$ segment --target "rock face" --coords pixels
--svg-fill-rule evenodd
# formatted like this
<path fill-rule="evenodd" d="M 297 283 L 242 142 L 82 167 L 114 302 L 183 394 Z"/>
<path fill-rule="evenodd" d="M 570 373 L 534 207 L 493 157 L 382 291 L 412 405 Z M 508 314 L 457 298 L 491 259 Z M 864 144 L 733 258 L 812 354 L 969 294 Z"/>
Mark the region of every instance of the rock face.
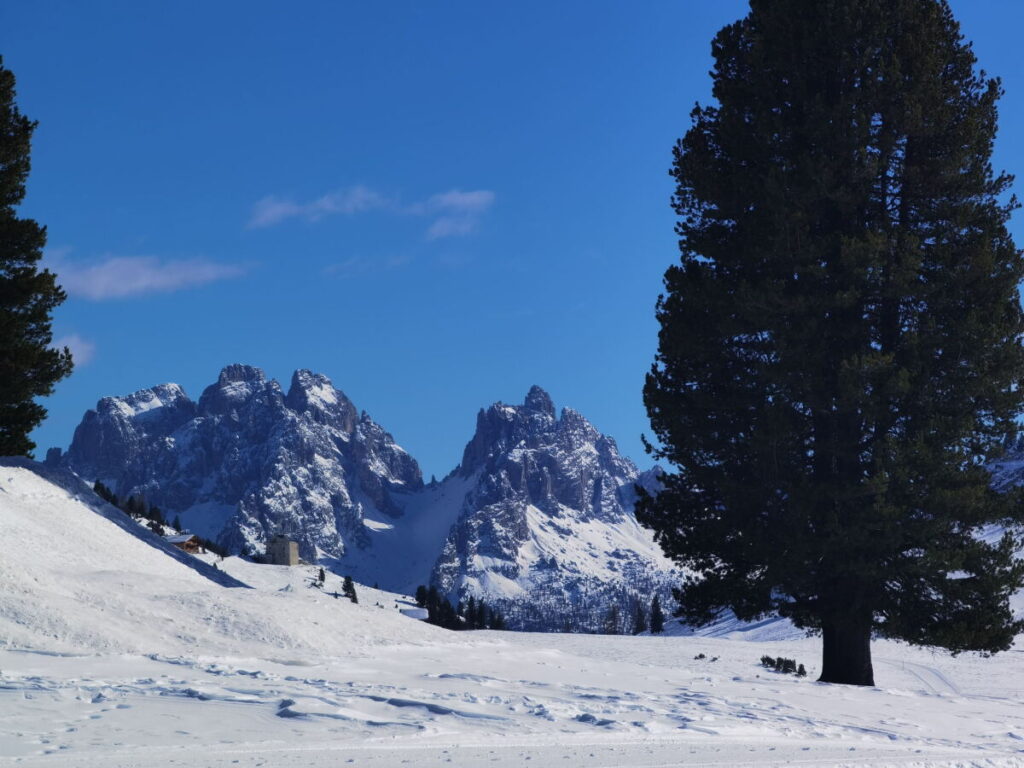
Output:
<path fill-rule="evenodd" d="M 534 386 L 519 407 L 499 403 L 479 412 L 475 435 L 466 447 L 461 465 L 443 484 L 468 482 L 460 515 L 452 527 L 432 573 L 432 582 L 456 600 L 472 595 L 500 608 L 515 628 L 588 630 L 605 628 L 607 607 L 619 604 L 621 629 L 628 629 L 636 603 L 646 604 L 654 591 L 665 591 L 673 570 L 648 531 L 639 526 L 633 514 L 637 482 L 653 490 L 657 484 L 657 472 L 640 473 L 632 462 L 620 455 L 613 439 L 599 433 L 581 414 L 566 407 L 557 418 L 550 396 Z"/>
<path fill-rule="evenodd" d="M 326 377 L 303 370 L 295 371 L 287 394 L 258 368 L 233 364 L 222 370 L 216 383 L 206 388 L 196 404 L 176 384 L 165 384 L 124 397 L 103 398 L 94 411 L 87 412 L 61 462 L 84 478 L 101 480 L 122 497 L 141 493 L 149 503 L 159 505 L 170 518 L 177 514 L 185 526 L 236 551 L 247 547 L 260 552 L 271 535 L 283 532 L 299 542 L 302 556 L 311 560 L 321 554 L 336 557 L 366 542 L 364 515 L 396 517 L 402 513 L 393 496 L 419 490 L 423 484 L 418 465 L 386 431 L 357 409 Z"/>

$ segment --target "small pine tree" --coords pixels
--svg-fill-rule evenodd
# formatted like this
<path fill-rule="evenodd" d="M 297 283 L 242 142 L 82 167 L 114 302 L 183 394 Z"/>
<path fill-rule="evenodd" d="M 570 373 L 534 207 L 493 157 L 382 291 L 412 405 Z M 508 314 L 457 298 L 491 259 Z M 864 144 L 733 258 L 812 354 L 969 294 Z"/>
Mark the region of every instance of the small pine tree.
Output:
<path fill-rule="evenodd" d="M 350 575 L 346 575 L 344 578 L 343 587 L 343 594 L 347 597 L 354 603 L 358 603 L 358 600 L 354 583 Z"/>
<path fill-rule="evenodd" d="M 467 627 L 471 629 L 477 629 L 481 628 L 477 624 L 477 604 L 475 598 L 471 595 L 466 603 L 464 615 L 467 621 Z"/>
<path fill-rule="evenodd" d="M 98 480 L 95 480 L 93 488 L 94 492 L 102 499 L 109 502 L 111 493 L 102 482 Z"/>
<path fill-rule="evenodd" d="M 640 634 L 647 629 L 646 615 L 642 604 L 637 603 L 635 612 L 633 628 L 633 634 L 636 635 Z"/>
<path fill-rule="evenodd" d="M 323 567 L 319 567 L 318 580 L 321 585 L 325 584 L 326 576 L 325 571 Z"/>
<path fill-rule="evenodd" d="M 488 629 L 488 613 L 486 605 L 482 599 L 478 603 L 474 619 L 474 626 L 478 629 Z"/>
<path fill-rule="evenodd" d="M 652 634 L 659 634 L 663 632 L 664 628 L 664 614 L 661 607 L 659 596 L 656 594 L 652 600 L 650 624 Z"/>
<path fill-rule="evenodd" d="M 428 591 L 425 585 L 419 585 L 416 590 L 415 595 L 415 601 L 418 606 L 422 608 L 427 607 L 427 601 Z"/>
<path fill-rule="evenodd" d="M 182 530 L 182 526 L 179 515 L 175 515 L 172 525 L 174 529 L 180 532 Z"/>
<path fill-rule="evenodd" d="M 603 627 L 603 634 L 620 634 L 620 613 L 618 604 L 614 603 L 608 609 Z"/>

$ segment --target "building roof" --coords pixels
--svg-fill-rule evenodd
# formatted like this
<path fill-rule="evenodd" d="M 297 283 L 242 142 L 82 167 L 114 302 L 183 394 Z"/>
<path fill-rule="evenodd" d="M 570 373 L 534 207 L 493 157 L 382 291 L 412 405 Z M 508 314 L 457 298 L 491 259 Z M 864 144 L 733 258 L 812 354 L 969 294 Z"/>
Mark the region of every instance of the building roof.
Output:
<path fill-rule="evenodd" d="M 174 544 L 178 544 L 187 542 L 195 538 L 195 534 L 185 533 L 183 534 L 168 535 L 164 537 L 167 542 Z"/>

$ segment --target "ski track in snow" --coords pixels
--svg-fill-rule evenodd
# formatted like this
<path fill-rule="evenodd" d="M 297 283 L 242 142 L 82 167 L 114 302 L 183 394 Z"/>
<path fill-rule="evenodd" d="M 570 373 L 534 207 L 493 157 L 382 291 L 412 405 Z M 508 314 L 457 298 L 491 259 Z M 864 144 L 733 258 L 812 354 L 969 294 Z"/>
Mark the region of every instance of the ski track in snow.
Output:
<path fill-rule="evenodd" d="M 820 640 L 797 637 L 777 623 L 747 633 L 732 625 L 726 634 L 630 637 L 486 632 L 450 633 L 401 616 L 409 598 L 359 585 L 359 605 L 334 597 L 342 581 L 331 573 L 322 589 L 311 586 L 316 568 L 257 566 L 237 558 L 188 562 L 167 553 L 108 508 L 96 508 L 64 477 L 45 478 L 25 464 L 0 466 L 0 540 L 17 542 L 0 557 L 0 767 L 160 768 L 206 766 L 213 768 L 464 766 L 563 766 L 663 768 L 670 766 L 1024 766 L 1024 656 L 1019 648 L 989 659 L 941 654 L 886 642 L 875 643 L 877 689 L 816 684 Z M 806 664 L 811 675 L 803 680 L 760 668 L 762 654 L 791 657 Z"/>

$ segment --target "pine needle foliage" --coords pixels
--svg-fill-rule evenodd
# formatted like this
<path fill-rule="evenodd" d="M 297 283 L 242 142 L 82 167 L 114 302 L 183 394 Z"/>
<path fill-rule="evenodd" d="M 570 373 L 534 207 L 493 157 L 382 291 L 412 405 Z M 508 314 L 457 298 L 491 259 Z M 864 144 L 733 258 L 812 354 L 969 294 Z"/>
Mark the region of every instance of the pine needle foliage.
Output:
<path fill-rule="evenodd" d="M 52 394 L 56 383 L 70 374 L 73 364 L 69 350 L 52 348 L 51 318 L 53 310 L 65 300 L 65 294 L 57 284 L 54 273 L 38 268 L 46 241 L 46 229 L 33 220 L 16 216 L 16 208 L 24 199 L 30 166 L 30 142 L 36 124 L 20 113 L 15 102 L 15 77 L 0 61 L 0 455 L 31 455 L 35 445 L 28 435 L 46 417 L 46 409 L 35 399 Z"/>
<path fill-rule="evenodd" d="M 657 356 L 643 394 L 659 448 L 653 453 L 674 465 L 661 495 L 641 499 L 637 516 L 656 531 L 664 551 L 696 574 L 676 595 L 686 620 L 703 625 L 728 608 L 745 621 L 776 613 L 824 637 L 823 681 L 872 685 L 871 633 L 952 650 L 1005 650 L 1024 626 L 1011 614 L 1008 599 L 1024 580 L 1013 537 L 989 544 L 975 536 L 983 525 L 1017 523 L 1020 497 L 993 492 L 986 467 L 1022 406 L 1023 325 L 1018 293 L 1024 262 L 1006 227 L 1014 207 L 1010 176 L 992 171 L 991 161 L 1001 84 L 983 73 L 944 0 L 751 0 L 749 15 L 720 31 L 713 41 L 713 104 L 694 108 L 691 127 L 675 147 L 672 169 L 681 261 L 668 269 L 656 313 L 661 326 Z"/>

